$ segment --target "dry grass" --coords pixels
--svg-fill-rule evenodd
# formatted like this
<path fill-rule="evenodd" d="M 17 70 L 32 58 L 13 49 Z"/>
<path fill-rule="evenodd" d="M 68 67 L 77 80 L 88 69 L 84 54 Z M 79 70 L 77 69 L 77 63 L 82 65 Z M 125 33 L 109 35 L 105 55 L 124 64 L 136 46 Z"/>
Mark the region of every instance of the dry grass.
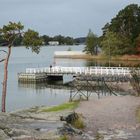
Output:
<path fill-rule="evenodd" d="M 77 55 L 69 56 L 71 55 L 61 56 L 56 56 L 56 58 L 65 58 L 80 59 L 89 59 L 104 60 L 108 60 L 109 58 L 109 57 L 102 54 L 96 55 L 85 54 L 81 55 Z M 111 56 L 111 60 L 114 61 L 118 61 L 116 60 L 123 61 L 140 61 L 140 55 L 124 55 L 122 56 Z"/>
<path fill-rule="evenodd" d="M 68 138 L 65 134 L 64 136 L 62 136 L 57 140 L 68 140 Z"/>
<path fill-rule="evenodd" d="M 81 116 L 79 116 L 79 118 L 73 122 L 72 121 L 72 126 L 78 129 L 84 129 L 85 127 L 84 121 L 83 120 Z"/>

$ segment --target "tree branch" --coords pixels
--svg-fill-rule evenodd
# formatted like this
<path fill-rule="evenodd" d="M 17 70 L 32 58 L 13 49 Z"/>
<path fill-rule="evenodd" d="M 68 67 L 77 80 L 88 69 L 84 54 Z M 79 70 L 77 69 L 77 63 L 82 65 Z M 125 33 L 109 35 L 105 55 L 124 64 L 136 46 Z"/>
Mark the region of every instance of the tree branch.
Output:
<path fill-rule="evenodd" d="M 0 50 L 0 52 L 4 52 L 4 53 L 8 54 L 8 52 L 4 50 Z M 0 59 L 0 63 L 1 62 L 5 61 L 5 59 Z"/>
<path fill-rule="evenodd" d="M 5 60 L 5 59 L 1 59 L 0 62 L 6 61 Z"/>
<path fill-rule="evenodd" d="M 0 52 L 4 52 L 4 53 L 8 54 L 8 52 L 4 50 L 0 50 Z"/>

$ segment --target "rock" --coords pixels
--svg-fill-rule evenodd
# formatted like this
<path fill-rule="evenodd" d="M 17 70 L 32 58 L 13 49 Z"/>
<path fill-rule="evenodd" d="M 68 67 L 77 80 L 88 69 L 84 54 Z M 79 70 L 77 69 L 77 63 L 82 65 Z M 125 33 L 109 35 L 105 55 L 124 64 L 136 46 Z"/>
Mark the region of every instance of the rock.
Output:
<path fill-rule="evenodd" d="M 45 132 L 47 133 L 40 133 L 38 136 L 34 137 L 38 140 L 59 140 L 60 136 L 61 135 L 59 135 L 57 130 L 51 130 L 49 131 Z"/>
<path fill-rule="evenodd" d="M 11 138 L 13 139 L 11 140 L 38 140 L 33 137 L 24 135 L 23 135 L 20 136 Z"/>
<path fill-rule="evenodd" d="M 8 133 L 9 136 L 14 137 L 24 135 L 30 135 L 30 132 L 27 130 L 25 130 L 17 129 L 14 128 L 9 132 Z"/>
<path fill-rule="evenodd" d="M 12 140 L 10 137 L 5 134 L 3 130 L 0 129 L 0 140 Z"/>
<path fill-rule="evenodd" d="M 79 119 L 79 115 L 78 114 L 74 112 L 75 113 L 72 113 L 65 117 L 61 116 L 60 115 L 60 120 L 63 121 L 65 121 L 70 124 L 78 119 Z"/>
<path fill-rule="evenodd" d="M 80 130 L 73 127 L 69 124 L 64 124 L 64 126 L 60 128 L 58 128 L 60 134 L 65 135 L 65 134 L 70 135 L 75 135 L 76 134 L 77 135 L 81 135 L 83 132 Z"/>

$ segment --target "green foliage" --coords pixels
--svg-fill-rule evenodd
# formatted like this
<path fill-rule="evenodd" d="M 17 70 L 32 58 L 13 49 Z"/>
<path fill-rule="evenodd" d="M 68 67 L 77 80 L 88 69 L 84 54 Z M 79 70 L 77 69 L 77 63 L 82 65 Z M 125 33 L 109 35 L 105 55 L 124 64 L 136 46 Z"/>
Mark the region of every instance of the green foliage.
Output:
<path fill-rule="evenodd" d="M 48 108 L 45 108 L 41 109 L 41 112 L 53 112 L 60 111 L 68 109 L 70 110 L 74 109 L 78 106 L 79 102 L 70 102 L 66 103 L 56 106 Z"/>
<path fill-rule="evenodd" d="M 116 17 L 112 19 L 110 23 L 108 23 L 102 28 L 103 32 L 103 38 L 105 37 L 107 32 L 111 32 L 115 33 L 120 37 L 116 37 L 118 41 L 119 45 L 116 51 L 117 51 L 116 54 L 135 54 L 137 53 L 135 39 L 136 41 L 136 39 L 140 33 L 140 7 L 136 4 L 130 4 L 120 11 L 119 12 L 116 16 Z M 121 48 L 120 46 L 121 44 Z M 123 48 L 125 49 L 122 49 Z M 115 53 L 115 50 L 114 51 Z"/>
<path fill-rule="evenodd" d="M 129 54 L 130 52 L 132 53 L 133 48 L 130 46 L 131 42 L 130 44 L 130 40 L 129 40 L 125 37 L 116 33 L 112 32 L 109 32 L 108 30 L 104 36 L 103 40 L 101 41 L 101 45 L 103 50 L 105 54 L 109 56 L 112 55 L 112 56 L 117 55 Z"/>
<path fill-rule="evenodd" d="M 140 106 L 139 106 L 136 111 L 136 118 L 140 124 Z"/>
<path fill-rule="evenodd" d="M 137 53 L 140 54 L 140 33 L 138 37 L 137 37 L 135 42 L 136 48 Z"/>
<path fill-rule="evenodd" d="M 84 50 L 86 53 L 91 54 L 91 55 L 96 54 L 96 48 L 98 44 L 98 39 L 96 35 L 94 34 L 93 33 L 90 29 L 89 32 L 87 36 L 86 42 L 86 46 Z"/>
<path fill-rule="evenodd" d="M 61 140 L 68 140 L 68 138 L 65 134 L 64 136 L 62 136 L 58 139 Z"/>
<path fill-rule="evenodd" d="M 13 43 L 13 46 L 20 46 L 22 43 L 23 38 L 24 37 L 20 36 L 16 38 Z"/>
<path fill-rule="evenodd" d="M 12 22 L 7 23 L 9 24 L 3 26 L 3 28 L 0 28 L 0 41 L 2 44 L 3 46 L 3 44 L 8 46 L 8 47 L 20 45 L 23 40 L 23 44 L 28 48 L 31 48 L 33 52 L 39 53 L 40 49 L 41 44 L 42 46 L 42 41 L 39 36 L 38 32 L 36 32 L 32 30 L 30 30 L 30 29 L 26 32 L 23 31 L 24 27 L 20 22 L 16 23 Z"/>
<path fill-rule="evenodd" d="M 42 38 L 45 45 L 46 45 L 50 44 L 47 42 L 52 41 L 58 41 L 60 45 L 72 45 L 76 42 L 75 41 L 72 37 L 66 37 L 61 35 L 53 36 L 55 37 L 50 37 L 46 35 L 43 35 Z"/>
<path fill-rule="evenodd" d="M 12 22 L 7 23 L 9 24 L 2 26 L 4 27 L 0 28 L 0 32 L 1 38 L 5 44 L 9 45 L 7 46 L 12 46 L 13 45 L 15 40 L 16 40 L 17 37 L 21 36 L 21 31 L 22 31 L 24 27 L 20 22 L 16 23 Z"/>
<path fill-rule="evenodd" d="M 60 45 L 64 45 L 62 44 L 69 45 L 73 45 L 74 43 L 74 39 L 70 37 L 66 37 L 59 35 L 55 36 L 54 36 L 53 40 L 56 41 L 58 41 Z"/>
<path fill-rule="evenodd" d="M 39 36 L 38 32 L 33 31 L 33 30 L 30 29 L 26 32 L 25 33 L 23 39 L 23 44 L 27 47 L 25 48 L 29 48 L 27 49 L 31 48 L 33 52 L 39 53 L 40 49 L 40 45 L 41 46 L 43 41 L 42 40 Z"/>
<path fill-rule="evenodd" d="M 49 37 L 50 36 L 44 35 L 41 37 L 44 43 L 44 45 L 49 45 L 49 43 L 48 42 L 52 39 Z"/>

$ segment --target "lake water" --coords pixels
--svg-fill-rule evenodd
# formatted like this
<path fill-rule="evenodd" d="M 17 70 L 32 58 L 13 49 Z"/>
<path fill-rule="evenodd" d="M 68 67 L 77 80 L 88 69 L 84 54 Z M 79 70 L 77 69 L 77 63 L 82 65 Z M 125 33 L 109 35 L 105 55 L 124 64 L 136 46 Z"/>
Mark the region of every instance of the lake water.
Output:
<path fill-rule="evenodd" d="M 61 103 L 65 102 L 69 100 L 70 92 L 70 90 L 63 88 L 61 89 L 57 88 L 47 87 L 45 83 L 41 85 L 37 85 L 31 84 L 30 85 L 24 84 L 19 84 L 18 81 L 17 74 L 20 72 L 24 72 L 26 68 L 35 67 L 46 67 L 51 65 L 66 66 L 96 66 L 94 65 L 103 66 L 108 66 L 108 62 L 103 61 L 99 61 L 97 62 L 92 60 L 72 59 L 54 59 L 54 51 L 63 51 L 68 50 L 69 47 L 73 50 L 82 50 L 86 46 L 82 45 L 78 45 L 80 46 L 51 46 L 42 47 L 40 53 L 38 54 L 32 53 L 31 50 L 25 49 L 24 47 L 20 47 L 12 48 L 12 53 L 10 59 L 8 71 L 8 85 L 7 89 L 6 106 L 6 110 L 9 111 L 14 111 L 20 109 L 29 108 L 29 107 L 46 105 L 50 106 L 51 105 L 57 105 Z M 3 65 L 4 64 L 0 63 L 0 83 L 1 83 L 2 83 L 3 77 Z M 112 63 L 112 65 L 118 66 L 122 63 L 120 62 L 114 62 L 116 63 Z M 0 84 L 0 92 L 1 94 L 2 89 L 2 85 Z M 1 101 L 1 96 L 0 98 L 0 103 Z"/>

